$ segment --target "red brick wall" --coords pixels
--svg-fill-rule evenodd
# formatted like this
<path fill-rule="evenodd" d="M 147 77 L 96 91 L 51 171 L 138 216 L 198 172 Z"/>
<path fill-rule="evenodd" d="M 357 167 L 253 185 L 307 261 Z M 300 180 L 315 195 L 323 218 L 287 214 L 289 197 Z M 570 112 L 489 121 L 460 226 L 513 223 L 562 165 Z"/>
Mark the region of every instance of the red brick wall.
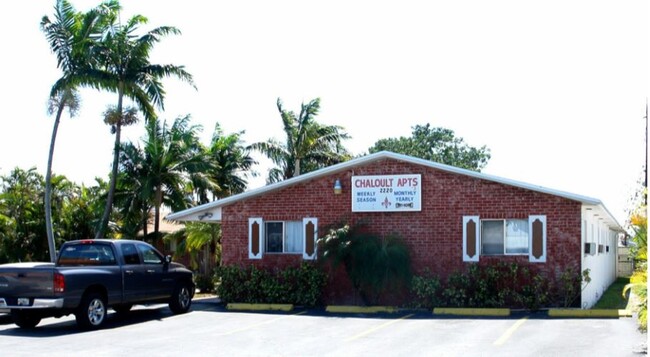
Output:
<path fill-rule="evenodd" d="M 300 220 L 305 217 L 317 217 L 321 237 L 327 228 L 342 223 L 367 222 L 373 232 L 381 236 L 396 234 L 403 238 L 411 249 L 411 257 L 415 271 L 420 272 L 427 268 L 433 273 L 443 277 L 453 272 L 465 269 L 469 263 L 462 262 L 462 216 L 467 215 L 478 215 L 483 219 L 526 218 L 530 215 L 547 215 L 547 262 L 533 264 L 547 273 L 558 274 L 570 266 L 580 267 L 581 203 L 554 196 L 390 159 L 383 159 L 366 165 L 299 184 L 224 207 L 222 213 L 222 259 L 224 265 L 236 264 L 243 265 L 255 264 L 259 267 L 280 267 L 299 264 L 303 258 L 299 255 L 266 254 L 261 260 L 248 260 L 248 217 L 261 217 L 265 220 Z M 422 211 L 416 212 L 351 213 L 350 183 L 352 175 L 422 174 Z M 482 257 L 480 261 L 515 261 L 528 264 L 528 257 Z M 332 194 L 335 179 L 340 179 L 344 192 L 340 195 Z"/>

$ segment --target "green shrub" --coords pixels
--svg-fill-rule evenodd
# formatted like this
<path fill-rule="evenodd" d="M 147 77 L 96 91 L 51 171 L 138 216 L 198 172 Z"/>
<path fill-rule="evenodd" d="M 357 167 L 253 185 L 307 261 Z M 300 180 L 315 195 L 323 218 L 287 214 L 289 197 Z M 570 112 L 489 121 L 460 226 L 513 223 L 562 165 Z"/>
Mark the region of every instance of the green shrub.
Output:
<path fill-rule="evenodd" d="M 474 264 L 469 266 L 466 271 L 458 271 L 451 274 L 443 281 L 427 272 L 424 276 L 415 276 L 412 281 L 411 292 L 414 297 L 412 304 L 416 307 L 424 307 L 429 308 L 437 306 L 456 307 L 500 307 L 523 308 L 534 310 L 547 305 L 551 298 L 551 285 L 545 275 L 536 272 L 525 266 L 520 266 L 516 263 L 499 263 L 495 264 Z"/>
<path fill-rule="evenodd" d="M 456 307 L 463 307 L 468 306 L 468 293 L 471 289 L 469 276 L 463 273 L 455 272 L 449 276 L 442 292 L 442 302 L 443 306 Z"/>
<path fill-rule="evenodd" d="M 541 275 L 535 275 L 532 279 L 531 283 L 521 287 L 520 291 L 516 294 L 515 299 L 517 301 L 524 307 L 532 311 L 538 310 L 548 304 L 550 300 L 550 288 L 548 280 Z"/>
<path fill-rule="evenodd" d="M 257 303 L 282 303 L 306 306 L 314 306 L 320 302 L 321 293 L 326 281 L 326 275 L 312 264 L 304 263 L 299 266 L 273 271 L 261 269 L 254 266 L 245 267 L 233 266 L 223 266 L 217 269 L 217 275 L 220 282 L 217 288 L 217 293 L 224 302 Z"/>
<path fill-rule="evenodd" d="M 414 297 L 414 301 L 410 304 L 415 308 L 424 308 L 431 309 L 439 305 L 440 303 L 441 284 L 439 279 L 433 276 L 427 271 L 424 276 L 413 276 L 411 283 L 411 292 Z"/>
<path fill-rule="evenodd" d="M 303 263 L 298 267 L 285 269 L 281 274 L 281 279 L 285 282 L 287 289 L 287 300 L 297 305 L 308 306 L 314 306 L 320 303 L 321 294 L 326 282 L 326 275 L 313 264 Z"/>
<path fill-rule="evenodd" d="M 561 273 L 558 280 L 557 295 L 557 300 L 561 305 L 563 307 L 577 307 L 575 304 L 579 299 L 583 290 L 591 281 L 589 274 L 591 270 L 586 269 L 581 273 L 574 268 L 569 267 Z"/>
<path fill-rule="evenodd" d="M 195 284 L 201 293 L 209 293 L 213 292 L 215 288 L 215 284 L 214 277 L 213 275 L 206 275 L 196 274 L 194 280 L 195 278 Z"/>

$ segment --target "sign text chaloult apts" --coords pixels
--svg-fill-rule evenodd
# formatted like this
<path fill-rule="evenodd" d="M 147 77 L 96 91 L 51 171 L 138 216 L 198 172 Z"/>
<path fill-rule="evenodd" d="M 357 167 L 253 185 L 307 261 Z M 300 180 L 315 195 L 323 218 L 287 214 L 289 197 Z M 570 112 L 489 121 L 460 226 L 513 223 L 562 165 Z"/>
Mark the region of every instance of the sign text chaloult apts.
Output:
<path fill-rule="evenodd" d="M 422 182 L 420 174 L 410 174 L 408 175 L 384 175 L 362 176 L 353 176 L 351 180 L 352 206 L 352 212 L 386 212 L 409 211 L 421 211 L 421 186 Z"/>

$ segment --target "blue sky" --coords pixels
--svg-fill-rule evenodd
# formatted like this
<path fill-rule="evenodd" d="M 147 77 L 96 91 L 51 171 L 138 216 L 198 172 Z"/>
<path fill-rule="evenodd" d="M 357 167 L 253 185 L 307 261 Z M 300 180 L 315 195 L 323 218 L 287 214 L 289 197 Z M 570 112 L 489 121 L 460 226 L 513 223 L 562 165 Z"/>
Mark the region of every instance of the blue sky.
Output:
<path fill-rule="evenodd" d="M 167 38 L 157 45 L 152 57 L 153 62 L 181 64 L 194 75 L 198 90 L 171 79 L 164 82 L 168 92 L 165 111 L 159 115 L 169 121 L 190 113 L 193 123 L 203 125 L 202 139 L 207 143 L 218 121 L 227 133 L 245 130 L 244 138 L 248 143 L 282 137 L 281 121 L 274 103 L 279 96 L 288 108 L 298 110 L 301 102 L 321 97 L 321 122 L 344 126 L 352 138 L 346 145 L 354 154 L 361 154 L 378 139 L 410 134 L 412 125 L 428 123 L 453 130 L 470 145 L 490 147 L 492 156 L 485 173 L 601 199 L 622 224 L 627 218 L 625 210 L 641 176 L 644 159 L 645 105 L 649 90 L 650 44 L 648 1 L 397 1 L 219 1 L 123 0 L 123 19 L 139 13 L 148 17 L 151 26 L 176 25 L 184 34 Z M 44 174 L 53 119 L 45 111 L 50 86 L 59 76 L 56 63 L 38 26 L 42 15 L 51 15 L 54 1 L 13 2 L 0 23 L 5 50 L 0 63 L 5 70 L 2 89 L 3 129 L 0 134 L 0 174 L 6 174 L 16 167 L 35 167 Z M 92 184 L 95 176 L 108 177 L 113 138 L 101 115 L 108 104 L 115 104 L 115 96 L 84 89 L 82 109 L 77 118 L 62 120 L 53 169 L 74 181 Z M 142 125 L 125 130 L 125 140 L 137 141 L 142 135 Z M 269 163 L 260 157 L 262 177 L 251 182 L 253 188 L 262 185 Z M 99 1 L 71 1 L 78 10 L 87 10 Z"/>

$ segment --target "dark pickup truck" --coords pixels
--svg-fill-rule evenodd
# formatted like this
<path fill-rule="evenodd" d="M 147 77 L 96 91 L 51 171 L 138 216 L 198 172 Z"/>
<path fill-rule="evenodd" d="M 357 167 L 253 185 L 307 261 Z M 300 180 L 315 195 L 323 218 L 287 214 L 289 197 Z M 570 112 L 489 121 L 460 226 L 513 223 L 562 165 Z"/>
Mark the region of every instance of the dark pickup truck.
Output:
<path fill-rule="evenodd" d="M 22 328 L 34 328 L 44 317 L 59 317 L 74 313 L 78 326 L 84 329 L 97 329 L 105 322 L 109 306 L 119 314 L 128 312 L 134 304 L 168 303 L 173 313 L 180 314 L 189 311 L 194 293 L 194 285 L 191 271 L 180 264 L 171 262 L 170 256 L 165 257 L 150 245 L 142 241 L 126 240 L 104 240 L 99 239 L 66 242 L 62 246 L 56 263 L 17 263 L 0 265 L 0 312 L 10 312 L 14 323 Z"/>

